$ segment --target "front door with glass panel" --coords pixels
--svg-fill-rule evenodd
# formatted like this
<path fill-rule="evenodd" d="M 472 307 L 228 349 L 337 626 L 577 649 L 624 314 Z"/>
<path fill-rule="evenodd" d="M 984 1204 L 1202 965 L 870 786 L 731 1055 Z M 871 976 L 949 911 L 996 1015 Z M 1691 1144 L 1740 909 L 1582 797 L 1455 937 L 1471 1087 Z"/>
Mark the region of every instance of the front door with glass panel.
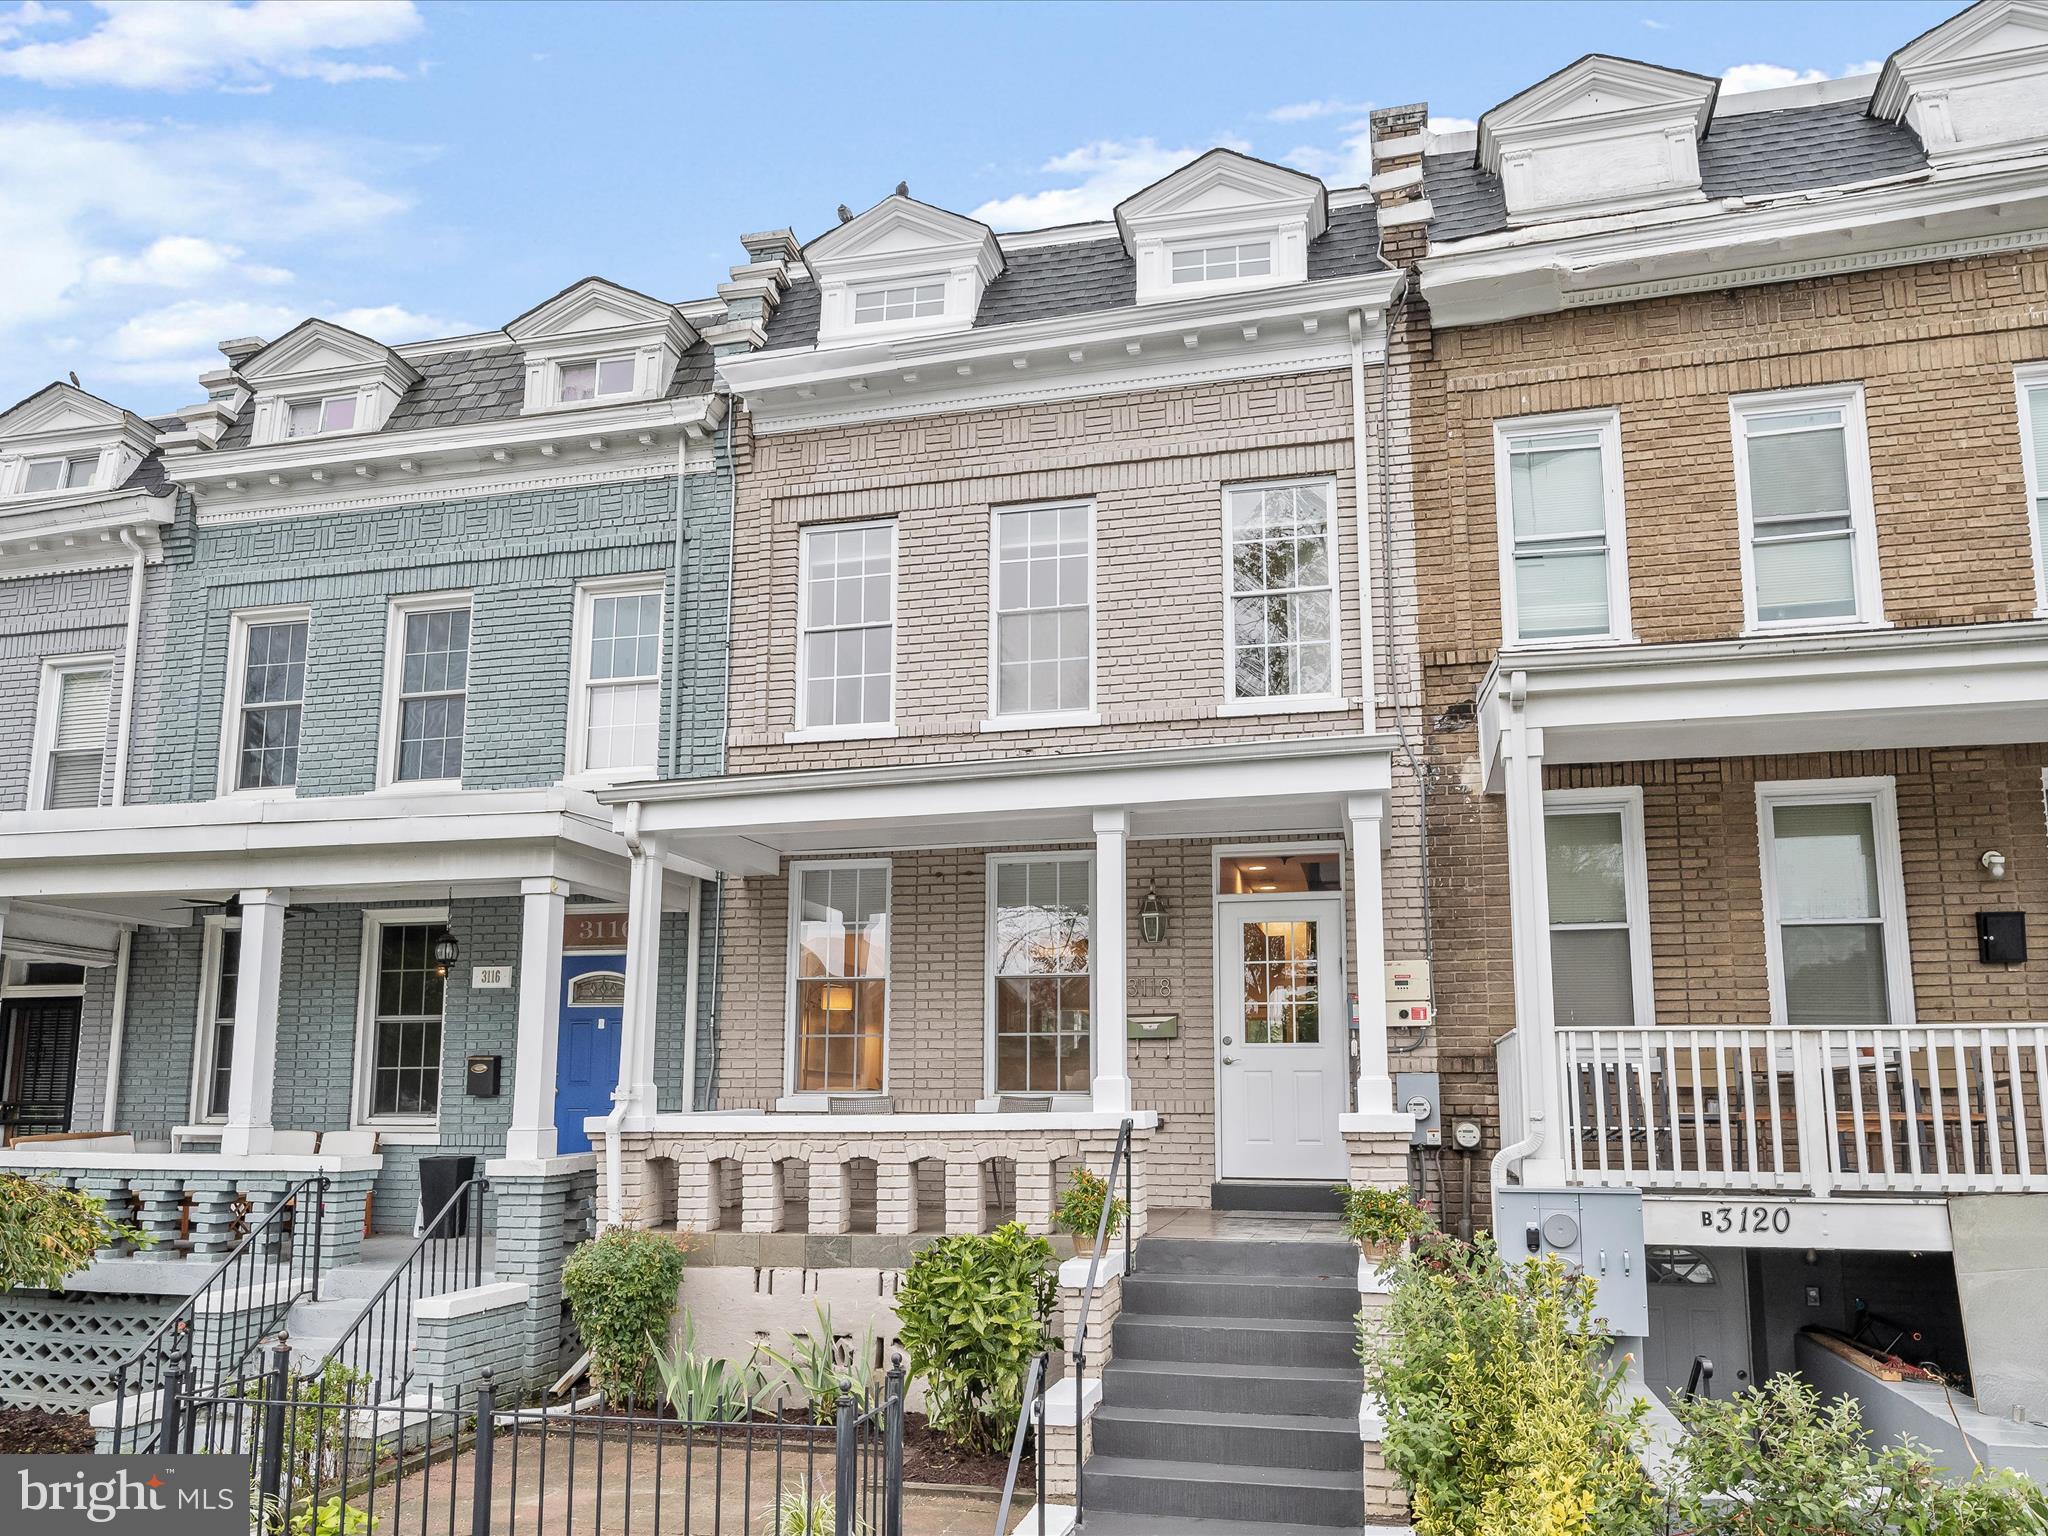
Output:
<path fill-rule="evenodd" d="M 1294 897 L 1221 900 L 1219 968 L 1223 1003 L 1219 1032 L 1219 1171 L 1224 1179 L 1335 1179 L 1345 1176 L 1349 1164 L 1337 1121 L 1348 1105 L 1348 1018 L 1342 942 L 1342 897 Z"/>
<path fill-rule="evenodd" d="M 585 1127 L 585 1118 L 609 1114 L 619 1072 L 622 1011 L 625 987 L 623 955 L 589 954 L 565 956 L 562 969 L 563 991 L 560 1013 L 556 1101 L 557 1151 L 563 1155 L 588 1151 L 591 1146 Z"/>

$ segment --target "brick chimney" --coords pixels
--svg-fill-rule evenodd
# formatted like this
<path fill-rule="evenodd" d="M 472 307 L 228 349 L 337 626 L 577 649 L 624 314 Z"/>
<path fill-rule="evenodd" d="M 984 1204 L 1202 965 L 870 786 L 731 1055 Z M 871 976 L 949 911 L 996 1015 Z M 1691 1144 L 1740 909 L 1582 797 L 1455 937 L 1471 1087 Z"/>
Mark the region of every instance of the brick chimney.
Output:
<path fill-rule="evenodd" d="M 1422 159 L 1429 109 L 1425 102 L 1372 111 L 1369 117 L 1372 159 L 1371 190 L 1374 196 L 1380 233 L 1380 254 L 1391 267 L 1409 267 L 1427 252 L 1427 226 L 1432 214 L 1423 180 Z"/>

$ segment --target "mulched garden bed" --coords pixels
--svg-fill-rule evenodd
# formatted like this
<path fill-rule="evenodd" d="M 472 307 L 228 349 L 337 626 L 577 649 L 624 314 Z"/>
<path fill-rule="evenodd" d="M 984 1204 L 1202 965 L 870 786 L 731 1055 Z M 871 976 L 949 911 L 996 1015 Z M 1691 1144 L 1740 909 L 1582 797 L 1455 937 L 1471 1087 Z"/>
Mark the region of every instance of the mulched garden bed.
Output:
<path fill-rule="evenodd" d="M 0 1407 L 0 1454 L 89 1454 L 95 1450 L 95 1436 L 85 1412 L 63 1412 L 32 1408 Z"/>

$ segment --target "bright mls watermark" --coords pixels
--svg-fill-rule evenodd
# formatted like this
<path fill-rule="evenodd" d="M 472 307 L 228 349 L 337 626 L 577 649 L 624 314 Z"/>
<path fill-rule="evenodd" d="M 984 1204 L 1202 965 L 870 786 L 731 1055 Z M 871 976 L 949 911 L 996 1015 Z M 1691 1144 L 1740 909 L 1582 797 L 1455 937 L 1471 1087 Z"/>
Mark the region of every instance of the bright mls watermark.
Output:
<path fill-rule="evenodd" d="M 246 1457 L 222 1455 L 179 1455 L 61 1456 L 0 1456 L 0 1531 L 10 1536 L 142 1536 L 246 1536 L 250 1528 L 250 1464 Z"/>

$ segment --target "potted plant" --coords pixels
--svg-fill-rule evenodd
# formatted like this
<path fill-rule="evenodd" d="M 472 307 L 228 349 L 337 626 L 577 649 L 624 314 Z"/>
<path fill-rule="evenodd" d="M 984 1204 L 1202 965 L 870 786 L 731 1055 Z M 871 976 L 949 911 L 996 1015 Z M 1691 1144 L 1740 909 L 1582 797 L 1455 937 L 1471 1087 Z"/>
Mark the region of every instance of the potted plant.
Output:
<path fill-rule="evenodd" d="M 1125 1203 L 1120 1199 L 1112 1199 L 1107 1181 L 1085 1168 L 1076 1168 L 1063 1192 L 1055 1217 L 1055 1226 L 1073 1236 L 1077 1256 L 1094 1255 L 1099 1230 L 1107 1238 L 1117 1234 L 1127 1213 Z M 1107 1228 L 1101 1227 L 1105 1203 L 1109 1211 Z"/>
<path fill-rule="evenodd" d="M 1428 1230 L 1432 1224 L 1429 1214 L 1416 1204 L 1405 1189 L 1391 1190 L 1370 1186 L 1342 1184 L 1335 1187 L 1343 1197 L 1343 1220 L 1346 1233 L 1369 1259 L 1384 1260 L 1396 1254 L 1410 1239 Z"/>

